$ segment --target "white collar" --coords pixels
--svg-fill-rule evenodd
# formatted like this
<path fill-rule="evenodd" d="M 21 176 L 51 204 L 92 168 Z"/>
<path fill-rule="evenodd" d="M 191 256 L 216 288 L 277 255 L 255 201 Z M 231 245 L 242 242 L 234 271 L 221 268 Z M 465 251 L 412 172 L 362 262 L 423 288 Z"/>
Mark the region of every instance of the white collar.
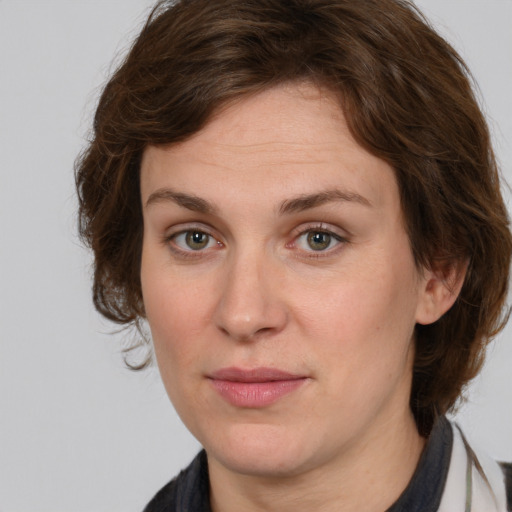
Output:
<path fill-rule="evenodd" d="M 453 444 L 449 470 L 438 512 L 507 512 L 504 474 L 499 464 L 477 449 L 470 447 L 460 429 L 457 425 L 451 424 L 453 433 Z"/>

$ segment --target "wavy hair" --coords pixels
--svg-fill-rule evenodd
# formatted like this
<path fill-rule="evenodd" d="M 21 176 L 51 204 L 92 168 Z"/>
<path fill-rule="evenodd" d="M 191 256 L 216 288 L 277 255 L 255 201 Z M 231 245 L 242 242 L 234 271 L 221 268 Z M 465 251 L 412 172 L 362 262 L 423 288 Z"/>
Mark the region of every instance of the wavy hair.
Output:
<path fill-rule="evenodd" d="M 182 141 L 199 131 L 220 107 L 239 98 L 288 82 L 308 80 L 331 89 L 338 99 L 353 135 L 361 146 L 390 164 L 395 171 L 408 235 L 417 266 L 442 270 L 447 266 L 467 261 L 466 279 L 456 304 L 435 324 L 417 326 L 413 381 L 410 405 L 421 433 L 428 434 L 436 416 L 453 407 L 468 381 L 479 372 L 487 343 L 502 327 L 507 316 L 504 307 L 508 283 L 512 241 L 487 124 L 475 98 L 469 71 L 456 51 L 438 35 L 411 2 L 403 0 L 182 0 L 158 2 L 126 57 L 105 86 L 95 113 L 93 138 L 76 161 L 76 182 L 79 200 L 79 229 L 82 238 L 95 255 L 93 298 L 96 309 L 107 318 L 122 325 L 138 325 L 144 314 L 140 278 L 140 264 L 143 226 L 139 185 L 139 169 L 142 152 L 149 145 L 167 145 Z"/>

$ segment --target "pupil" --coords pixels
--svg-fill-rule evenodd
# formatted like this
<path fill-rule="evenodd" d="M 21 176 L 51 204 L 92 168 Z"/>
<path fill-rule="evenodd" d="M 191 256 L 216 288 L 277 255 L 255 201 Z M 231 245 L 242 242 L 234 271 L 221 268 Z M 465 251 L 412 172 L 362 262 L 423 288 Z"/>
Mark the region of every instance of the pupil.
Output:
<path fill-rule="evenodd" d="M 208 242 L 208 236 L 204 233 L 195 231 L 193 232 L 189 232 L 186 237 L 187 245 L 191 248 L 196 250 L 204 248 Z"/>
<path fill-rule="evenodd" d="M 326 249 L 329 246 L 331 238 L 329 234 L 320 232 L 313 232 L 308 235 L 308 242 L 311 248 L 317 251 Z"/>

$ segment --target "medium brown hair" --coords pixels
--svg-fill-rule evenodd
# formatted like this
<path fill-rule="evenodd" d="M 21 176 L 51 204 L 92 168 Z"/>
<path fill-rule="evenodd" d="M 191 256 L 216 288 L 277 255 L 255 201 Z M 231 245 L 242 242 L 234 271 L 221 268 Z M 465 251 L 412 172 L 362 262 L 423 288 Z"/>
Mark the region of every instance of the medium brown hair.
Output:
<path fill-rule="evenodd" d="M 435 418 L 453 406 L 466 384 L 481 368 L 485 345 L 502 328 L 512 244 L 506 209 L 501 196 L 498 173 L 486 123 L 473 94 L 469 71 L 452 47 L 434 31 L 411 3 L 402 0 L 180 0 L 158 3 L 127 56 L 103 90 L 95 116 L 93 139 L 76 162 L 76 180 L 79 198 L 80 234 L 95 254 L 93 296 L 96 309 L 107 318 L 123 325 L 137 324 L 144 316 L 140 277 L 140 263 L 143 228 L 139 184 L 141 154 L 148 145 L 166 145 L 185 140 L 204 126 L 219 107 L 240 98 L 286 82 L 308 80 L 331 89 L 338 98 L 354 138 L 368 151 L 392 165 L 396 174 L 408 234 L 417 266 L 439 270 L 467 261 L 467 275 L 460 295 L 454 306 L 435 324 L 416 327 L 416 347 L 411 404 L 420 432 L 428 433 Z"/>

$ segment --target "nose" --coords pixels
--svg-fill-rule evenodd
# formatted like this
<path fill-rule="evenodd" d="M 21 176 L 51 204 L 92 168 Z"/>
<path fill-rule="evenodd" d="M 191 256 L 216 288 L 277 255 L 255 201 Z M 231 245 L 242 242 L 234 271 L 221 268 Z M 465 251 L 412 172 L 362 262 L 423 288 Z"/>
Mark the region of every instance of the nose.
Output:
<path fill-rule="evenodd" d="M 263 255 L 258 255 L 254 253 L 234 255 L 227 264 L 214 317 L 217 327 L 230 338 L 241 341 L 246 341 L 279 333 L 283 330 L 288 320 L 288 314 L 285 301 L 280 290 L 283 278 L 283 272 L 278 269 L 279 265 L 273 264 Z"/>

